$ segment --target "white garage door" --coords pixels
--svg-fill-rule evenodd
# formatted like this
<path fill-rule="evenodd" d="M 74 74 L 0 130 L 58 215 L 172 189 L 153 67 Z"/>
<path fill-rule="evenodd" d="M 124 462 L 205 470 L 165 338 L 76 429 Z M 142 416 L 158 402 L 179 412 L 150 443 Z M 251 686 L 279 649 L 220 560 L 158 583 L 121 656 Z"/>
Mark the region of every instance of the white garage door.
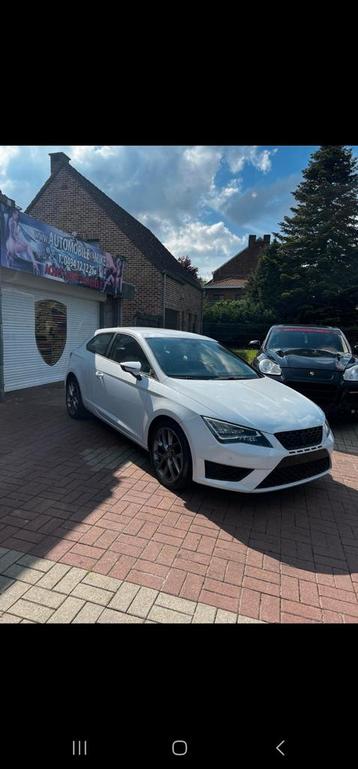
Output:
<path fill-rule="evenodd" d="M 99 324 L 99 302 L 68 296 L 51 291 L 42 291 L 9 287 L 3 287 L 2 292 L 3 333 L 4 349 L 4 378 L 5 392 L 63 380 L 67 366 L 70 352 L 77 347 L 97 329 Z M 51 364 L 47 363 L 39 349 L 35 333 L 35 306 L 42 301 L 55 301 L 65 305 L 66 322 L 63 337 L 64 348 L 57 362 Z"/>

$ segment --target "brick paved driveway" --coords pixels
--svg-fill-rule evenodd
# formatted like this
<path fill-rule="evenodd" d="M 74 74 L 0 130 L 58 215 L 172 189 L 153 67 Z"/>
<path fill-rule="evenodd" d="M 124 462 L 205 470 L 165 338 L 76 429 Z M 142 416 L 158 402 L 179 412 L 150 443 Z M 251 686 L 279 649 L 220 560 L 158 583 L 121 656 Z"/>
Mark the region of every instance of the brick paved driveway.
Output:
<path fill-rule="evenodd" d="M 358 425 L 335 425 L 336 447 L 332 477 L 289 491 L 258 495 L 240 495 L 194 486 L 186 493 L 174 494 L 161 487 L 151 474 L 146 454 L 94 418 L 80 423 L 68 419 L 65 409 L 62 386 L 54 385 L 8 394 L 0 409 L 0 622 L 268 622 L 358 622 Z"/>

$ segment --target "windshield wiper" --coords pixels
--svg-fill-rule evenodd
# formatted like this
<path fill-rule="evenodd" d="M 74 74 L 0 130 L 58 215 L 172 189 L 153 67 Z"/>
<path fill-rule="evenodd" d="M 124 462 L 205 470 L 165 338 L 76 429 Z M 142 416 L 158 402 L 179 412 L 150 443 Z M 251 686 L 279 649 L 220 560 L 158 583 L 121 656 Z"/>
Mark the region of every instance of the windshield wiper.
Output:
<path fill-rule="evenodd" d="M 289 348 L 284 350 L 276 350 L 276 353 L 282 357 L 289 355 L 295 354 L 302 355 L 307 355 L 308 357 L 311 355 L 323 355 L 338 356 L 342 354 L 338 352 L 334 352 L 327 350 L 315 348 Z"/>
<path fill-rule="evenodd" d="M 219 380 L 223 381 L 232 380 L 239 380 L 255 378 L 255 377 L 231 376 L 201 376 L 181 375 L 170 375 L 170 378 L 184 379 L 191 380 Z"/>
<path fill-rule="evenodd" d="M 217 377 L 213 376 L 200 376 L 188 375 L 170 374 L 172 375 L 167 375 L 171 378 L 181 379 L 192 380 L 210 380 L 217 379 Z"/>

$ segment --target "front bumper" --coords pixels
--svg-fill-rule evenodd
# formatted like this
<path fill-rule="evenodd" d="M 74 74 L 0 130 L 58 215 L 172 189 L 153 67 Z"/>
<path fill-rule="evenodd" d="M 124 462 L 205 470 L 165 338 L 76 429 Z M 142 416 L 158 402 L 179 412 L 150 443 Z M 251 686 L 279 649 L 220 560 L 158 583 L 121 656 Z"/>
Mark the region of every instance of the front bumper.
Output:
<path fill-rule="evenodd" d="M 342 374 L 336 375 L 332 381 L 322 380 L 317 376 L 314 381 L 307 379 L 291 377 L 289 373 L 277 377 L 271 376 L 270 378 L 280 382 L 292 388 L 319 405 L 326 413 L 333 413 L 358 414 L 358 382 L 343 380 Z"/>
<path fill-rule="evenodd" d="M 271 434 L 264 434 L 273 445 L 272 448 L 246 445 L 238 443 L 222 444 L 211 434 L 202 419 L 194 419 L 190 439 L 193 467 L 193 480 L 200 484 L 232 491 L 251 493 L 261 493 L 295 486 L 323 476 L 331 469 L 331 455 L 334 443 L 332 432 L 317 446 L 289 451 Z"/>

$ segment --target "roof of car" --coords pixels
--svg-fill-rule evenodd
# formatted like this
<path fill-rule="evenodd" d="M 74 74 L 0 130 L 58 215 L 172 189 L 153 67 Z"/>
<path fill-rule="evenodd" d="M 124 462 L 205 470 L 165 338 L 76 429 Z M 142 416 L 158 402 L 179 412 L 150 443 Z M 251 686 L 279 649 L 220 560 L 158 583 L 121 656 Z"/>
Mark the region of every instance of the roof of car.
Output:
<path fill-rule="evenodd" d="M 175 330 L 163 328 L 151 327 L 140 327 L 137 326 L 133 327 L 114 327 L 97 329 L 96 334 L 105 332 L 118 333 L 130 333 L 144 338 L 151 337 L 167 337 L 180 338 L 211 339 L 209 337 L 182 330 Z"/>
<path fill-rule="evenodd" d="M 274 328 L 278 328 L 282 329 L 289 328 L 300 329 L 321 330 L 325 330 L 336 331 L 342 333 L 342 332 L 338 327 L 326 326 L 318 326 L 309 323 L 305 324 L 300 324 L 300 325 L 292 323 L 293 324 L 288 323 L 284 324 L 277 324 L 272 326 L 270 330 Z"/>

